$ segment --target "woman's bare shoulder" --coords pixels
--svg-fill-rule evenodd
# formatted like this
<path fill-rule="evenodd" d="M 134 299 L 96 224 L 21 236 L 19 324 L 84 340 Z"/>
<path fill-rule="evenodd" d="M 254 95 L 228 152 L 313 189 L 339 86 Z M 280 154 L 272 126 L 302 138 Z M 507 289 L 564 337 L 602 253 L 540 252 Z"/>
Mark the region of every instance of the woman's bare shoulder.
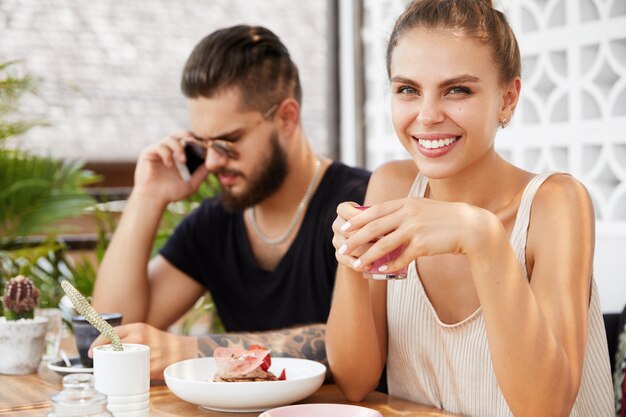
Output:
<path fill-rule="evenodd" d="M 554 263 L 558 254 L 572 253 L 579 257 L 589 249 L 593 247 L 595 215 L 591 199 L 584 185 L 572 176 L 560 174 L 550 176 L 539 189 L 532 203 L 531 216 L 528 234 L 527 254 L 532 261 L 543 255 L 548 261 Z M 567 259 L 566 255 L 560 258 Z"/>
<path fill-rule="evenodd" d="M 418 169 L 412 160 L 398 160 L 385 163 L 376 169 L 371 176 L 366 197 L 367 204 L 371 204 L 383 201 L 402 198 L 407 196 L 414 181 L 418 173 Z"/>
<path fill-rule="evenodd" d="M 533 211 L 540 213 L 545 213 L 563 214 L 558 211 L 574 212 L 573 215 L 582 210 L 593 210 L 588 192 L 584 185 L 578 180 L 572 176 L 565 174 L 553 174 L 540 187 L 533 202 Z M 586 213 L 592 215 L 594 213 Z"/>

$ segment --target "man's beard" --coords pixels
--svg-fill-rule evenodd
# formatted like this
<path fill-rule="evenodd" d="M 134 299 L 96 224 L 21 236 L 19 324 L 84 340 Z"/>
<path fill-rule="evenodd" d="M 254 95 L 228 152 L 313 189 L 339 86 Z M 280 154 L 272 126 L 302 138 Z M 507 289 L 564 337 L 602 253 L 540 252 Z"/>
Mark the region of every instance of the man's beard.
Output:
<path fill-rule="evenodd" d="M 257 177 L 249 179 L 248 184 L 247 191 L 240 195 L 234 195 L 227 186 L 222 189 L 221 196 L 222 203 L 225 209 L 231 212 L 242 211 L 259 203 L 271 195 L 280 187 L 288 173 L 287 156 L 283 149 L 280 147 L 276 131 L 270 136 L 270 157 L 265 166 L 263 166 L 259 172 L 254 174 Z"/>

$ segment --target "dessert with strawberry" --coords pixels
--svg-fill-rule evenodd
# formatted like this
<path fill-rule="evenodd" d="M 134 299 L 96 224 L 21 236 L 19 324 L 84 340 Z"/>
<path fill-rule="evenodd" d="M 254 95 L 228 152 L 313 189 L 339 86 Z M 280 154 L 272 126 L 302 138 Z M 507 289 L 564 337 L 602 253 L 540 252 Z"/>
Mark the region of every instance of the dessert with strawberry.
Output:
<path fill-rule="evenodd" d="M 218 382 L 244 382 L 267 381 L 286 380 L 286 374 L 284 368 L 277 378 L 269 369 L 271 365 L 270 349 L 257 345 L 252 345 L 249 349 L 237 348 L 217 348 L 214 352 L 214 357 L 217 369 L 214 376 L 213 381 Z"/>

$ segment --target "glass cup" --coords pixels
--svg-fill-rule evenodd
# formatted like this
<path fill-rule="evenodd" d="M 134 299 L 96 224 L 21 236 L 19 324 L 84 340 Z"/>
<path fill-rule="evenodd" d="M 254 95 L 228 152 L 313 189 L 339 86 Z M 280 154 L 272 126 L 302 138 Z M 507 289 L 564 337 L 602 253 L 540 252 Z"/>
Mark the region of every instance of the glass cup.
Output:
<path fill-rule="evenodd" d="M 36 316 L 44 317 L 48 318 L 47 328 L 45 338 L 45 344 L 44 353 L 42 359 L 44 361 L 52 361 L 57 359 L 64 326 L 62 319 L 62 313 L 60 309 L 56 308 L 38 308 L 35 312 Z"/>
<path fill-rule="evenodd" d="M 92 368 L 93 364 L 93 359 L 88 356 L 89 348 L 94 340 L 100 335 L 100 332 L 82 316 L 74 316 L 72 319 L 73 330 L 75 335 L 76 343 L 82 365 L 86 368 Z M 123 316 L 119 313 L 105 313 L 100 316 L 113 327 L 121 325 Z"/>
<path fill-rule="evenodd" d="M 399 257 L 403 253 L 406 248 L 406 244 L 399 247 L 384 255 L 370 264 L 370 269 L 366 271 L 363 271 L 363 277 L 367 279 L 382 280 L 401 280 L 407 278 L 408 269 L 408 265 L 399 270 L 391 271 L 380 271 L 379 268 L 390 263 Z M 370 206 L 357 206 L 356 208 L 360 210 L 366 210 Z M 369 243 L 375 243 L 377 239 L 374 240 Z"/>
<path fill-rule="evenodd" d="M 402 245 L 371 263 L 369 271 L 363 271 L 363 277 L 368 279 L 381 280 L 390 280 L 394 279 L 399 280 L 406 279 L 408 272 L 408 265 L 399 270 L 393 271 L 380 271 L 379 268 L 393 261 L 401 255 L 406 248 L 406 245 Z"/>
<path fill-rule="evenodd" d="M 46 417 L 88 416 L 93 417 L 113 417 L 113 414 L 107 410 L 107 397 L 102 393 L 97 392 L 94 387 L 94 375 L 83 373 L 72 373 L 63 377 L 63 391 L 51 397 L 52 411 Z"/>

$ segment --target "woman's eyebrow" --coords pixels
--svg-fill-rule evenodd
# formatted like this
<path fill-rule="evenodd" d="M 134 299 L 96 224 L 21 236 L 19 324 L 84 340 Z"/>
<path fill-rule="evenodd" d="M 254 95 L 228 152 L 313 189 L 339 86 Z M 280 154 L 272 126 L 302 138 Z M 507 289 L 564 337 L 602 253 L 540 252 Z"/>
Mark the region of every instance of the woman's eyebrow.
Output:
<path fill-rule="evenodd" d="M 443 81 L 438 84 L 438 87 L 441 88 L 452 85 L 458 84 L 471 83 L 476 83 L 481 81 L 478 77 L 468 74 L 463 74 Z M 395 76 L 391 78 L 391 82 L 395 82 L 417 86 L 419 86 L 418 82 L 402 76 Z"/>
<path fill-rule="evenodd" d="M 446 80 L 443 81 L 437 86 L 441 88 L 448 86 L 457 84 L 474 83 L 480 82 L 479 78 L 472 75 L 466 74 L 465 74 Z"/>
<path fill-rule="evenodd" d="M 401 76 L 395 76 L 390 79 L 391 82 L 393 82 L 405 84 L 414 85 L 418 86 L 420 84 L 408 78 Z"/>

